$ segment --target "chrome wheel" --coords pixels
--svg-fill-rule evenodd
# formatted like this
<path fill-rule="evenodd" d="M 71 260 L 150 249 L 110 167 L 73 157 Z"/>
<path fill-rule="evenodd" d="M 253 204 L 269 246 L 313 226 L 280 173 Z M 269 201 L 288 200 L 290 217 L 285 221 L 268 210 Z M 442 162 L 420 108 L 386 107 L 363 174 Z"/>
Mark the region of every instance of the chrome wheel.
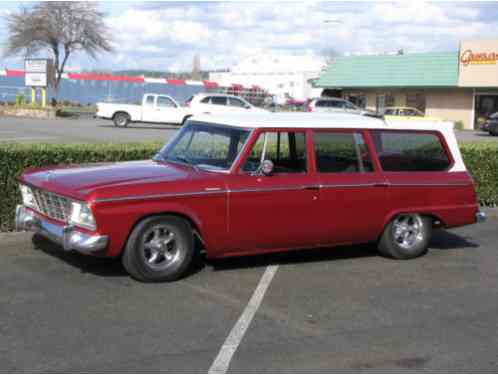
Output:
<path fill-rule="evenodd" d="M 394 221 L 392 227 L 392 235 L 394 240 L 397 245 L 404 249 L 409 250 L 416 247 L 424 241 L 424 224 L 421 217 L 415 214 L 399 215 Z"/>
<path fill-rule="evenodd" d="M 176 235 L 167 225 L 156 225 L 149 230 L 143 235 L 142 240 L 141 253 L 147 266 L 154 270 L 163 270 L 180 261 L 181 249 L 176 239 Z"/>

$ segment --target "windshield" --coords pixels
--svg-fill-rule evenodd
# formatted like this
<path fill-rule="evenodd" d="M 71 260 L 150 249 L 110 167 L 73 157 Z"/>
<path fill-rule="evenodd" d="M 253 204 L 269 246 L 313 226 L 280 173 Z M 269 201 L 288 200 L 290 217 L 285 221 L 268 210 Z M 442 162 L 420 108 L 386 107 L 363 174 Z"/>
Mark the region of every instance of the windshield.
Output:
<path fill-rule="evenodd" d="M 189 122 L 181 130 L 178 135 L 157 154 L 153 159 L 188 164 L 195 168 L 213 170 L 229 170 L 242 149 L 248 138 L 250 131 L 245 129 L 205 123 L 194 122 Z"/>

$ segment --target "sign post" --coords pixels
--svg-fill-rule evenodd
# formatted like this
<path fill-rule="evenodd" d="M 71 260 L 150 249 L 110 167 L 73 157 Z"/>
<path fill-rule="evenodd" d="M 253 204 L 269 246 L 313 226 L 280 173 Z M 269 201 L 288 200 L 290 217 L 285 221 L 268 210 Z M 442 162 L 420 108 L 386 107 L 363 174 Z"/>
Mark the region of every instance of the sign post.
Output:
<path fill-rule="evenodd" d="M 31 92 L 32 98 L 31 103 L 34 107 L 36 104 L 36 90 L 39 86 L 41 89 L 41 98 L 42 96 L 41 104 L 44 109 L 46 106 L 46 90 L 51 80 L 50 74 L 52 73 L 52 60 L 50 59 L 32 58 L 34 59 L 25 59 L 25 85 L 31 87 Z"/>

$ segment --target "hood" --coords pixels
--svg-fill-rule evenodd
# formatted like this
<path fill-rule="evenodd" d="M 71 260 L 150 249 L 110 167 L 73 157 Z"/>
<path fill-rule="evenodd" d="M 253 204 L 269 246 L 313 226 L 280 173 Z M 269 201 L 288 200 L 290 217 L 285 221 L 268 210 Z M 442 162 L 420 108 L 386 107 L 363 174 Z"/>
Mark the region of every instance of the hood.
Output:
<path fill-rule="evenodd" d="M 153 161 L 140 161 L 84 165 L 63 167 L 47 168 L 28 170 L 22 176 L 20 180 L 37 187 L 72 197 L 81 198 L 88 196 L 93 190 L 104 188 L 135 183 L 158 182 L 186 179 L 189 177 L 189 167 L 183 167 L 178 165 Z"/>

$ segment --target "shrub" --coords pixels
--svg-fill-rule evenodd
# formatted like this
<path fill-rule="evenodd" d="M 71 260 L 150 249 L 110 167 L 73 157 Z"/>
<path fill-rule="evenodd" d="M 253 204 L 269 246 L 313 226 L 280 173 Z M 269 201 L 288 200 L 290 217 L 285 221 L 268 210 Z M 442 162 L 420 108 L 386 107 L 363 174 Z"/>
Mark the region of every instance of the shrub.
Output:
<path fill-rule="evenodd" d="M 454 124 L 454 129 L 456 130 L 463 131 L 464 129 L 464 125 L 463 121 L 456 121 Z"/>
<path fill-rule="evenodd" d="M 17 94 L 15 98 L 16 105 L 19 106 L 23 106 L 26 102 L 24 94 Z"/>
<path fill-rule="evenodd" d="M 16 204 L 22 203 L 16 179 L 25 168 L 62 164 L 73 164 L 99 162 L 107 162 L 150 159 L 163 145 L 159 143 L 134 143 L 132 144 L 91 144 L 69 145 L 44 144 L 30 145 L 8 145 L 0 146 L 0 215 L 0 231 L 12 230 L 14 226 L 14 216 Z M 465 143 L 460 146 L 465 163 L 477 184 L 478 199 L 482 205 L 493 206 L 498 205 L 498 145 L 494 143 L 482 144 Z"/>
<path fill-rule="evenodd" d="M 37 167 L 62 164 L 71 164 L 136 160 L 150 159 L 160 148 L 163 144 L 155 143 L 136 143 L 134 144 L 94 144 L 64 145 L 48 144 L 26 145 L 17 144 L 0 146 L 0 231 L 12 230 L 14 226 L 14 218 L 15 206 L 22 202 L 18 189 L 16 179 L 27 167 Z"/>

